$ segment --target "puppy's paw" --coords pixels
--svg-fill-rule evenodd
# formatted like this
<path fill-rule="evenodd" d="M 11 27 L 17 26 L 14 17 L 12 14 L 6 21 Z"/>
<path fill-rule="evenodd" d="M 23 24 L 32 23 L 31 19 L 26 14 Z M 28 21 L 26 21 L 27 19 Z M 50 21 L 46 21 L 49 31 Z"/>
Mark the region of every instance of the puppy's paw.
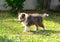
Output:
<path fill-rule="evenodd" d="M 39 30 L 34 30 L 35 32 Z"/>
<path fill-rule="evenodd" d="M 28 31 L 24 30 L 23 33 L 27 32 Z"/>

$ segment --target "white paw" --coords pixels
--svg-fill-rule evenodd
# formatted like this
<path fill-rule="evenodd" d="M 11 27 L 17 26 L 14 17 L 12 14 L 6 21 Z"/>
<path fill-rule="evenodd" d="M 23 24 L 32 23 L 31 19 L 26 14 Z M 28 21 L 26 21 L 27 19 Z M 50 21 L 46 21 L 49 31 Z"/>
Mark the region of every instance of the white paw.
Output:
<path fill-rule="evenodd" d="M 25 29 L 23 32 L 27 32 Z"/>

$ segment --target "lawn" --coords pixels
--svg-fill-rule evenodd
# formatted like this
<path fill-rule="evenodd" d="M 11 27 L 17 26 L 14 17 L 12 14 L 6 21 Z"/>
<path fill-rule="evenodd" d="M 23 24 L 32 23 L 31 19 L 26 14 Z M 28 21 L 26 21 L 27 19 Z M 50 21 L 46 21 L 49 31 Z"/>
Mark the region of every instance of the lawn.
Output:
<path fill-rule="evenodd" d="M 23 33 L 24 28 L 17 20 L 18 16 L 17 18 L 18 14 L 14 14 L 7 12 L 0 12 L 0 42 L 60 42 L 60 14 L 59 16 L 60 13 L 49 13 L 49 17 L 46 17 L 43 22 L 45 26 L 45 29 L 47 30 L 43 30 L 40 26 L 38 32 L 34 32 L 34 28 L 35 27 L 31 26 L 31 30 L 33 30 L 25 33 Z"/>

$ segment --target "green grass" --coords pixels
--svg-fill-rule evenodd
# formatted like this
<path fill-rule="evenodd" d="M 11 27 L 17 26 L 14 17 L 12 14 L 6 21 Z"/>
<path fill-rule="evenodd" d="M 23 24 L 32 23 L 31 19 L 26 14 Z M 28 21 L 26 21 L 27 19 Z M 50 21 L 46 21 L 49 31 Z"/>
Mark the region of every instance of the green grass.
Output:
<path fill-rule="evenodd" d="M 43 31 L 43 30 L 40 26 L 38 32 L 34 32 L 34 27 L 32 25 L 31 30 L 33 30 L 25 33 L 23 33 L 24 27 L 18 22 L 17 21 L 17 17 L 18 19 L 17 15 L 19 14 L 12 14 L 8 12 L 7 14 L 7 12 L 3 13 L 1 11 L 0 16 L 0 42 L 60 42 L 60 14 L 59 16 L 60 13 L 50 13 L 48 18 L 47 16 L 44 21 L 43 21 L 46 28 L 44 29 L 47 29 Z"/>

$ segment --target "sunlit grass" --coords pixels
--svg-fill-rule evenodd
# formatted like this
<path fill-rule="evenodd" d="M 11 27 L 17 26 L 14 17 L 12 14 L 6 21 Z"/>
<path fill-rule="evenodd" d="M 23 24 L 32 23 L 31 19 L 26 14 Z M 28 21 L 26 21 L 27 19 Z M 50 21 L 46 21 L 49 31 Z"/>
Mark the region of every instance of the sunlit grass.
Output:
<path fill-rule="evenodd" d="M 34 32 L 34 27 L 32 25 L 31 30 L 33 30 L 25 33 L 23 33 L 24 28 L 17 20 L 18 17 L 16 16 L 19 14 L 14 14 L 16 15 L 9 13 L 0 13 L 0 42 L 60 42 L 60 14 L 59 16 L 60 13 L 57 13 L 49 14 L 49 17 L 46 17 L 43 22 L 45 26 L 45 29 L 47 30 L 43 30 L 40 26 L 38 32 Z"/>

